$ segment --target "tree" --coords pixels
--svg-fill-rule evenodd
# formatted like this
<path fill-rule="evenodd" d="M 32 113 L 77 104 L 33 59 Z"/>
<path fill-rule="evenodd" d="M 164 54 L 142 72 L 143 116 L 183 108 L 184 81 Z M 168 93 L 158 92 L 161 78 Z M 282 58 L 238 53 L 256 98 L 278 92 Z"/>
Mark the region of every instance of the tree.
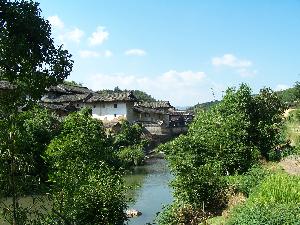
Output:
<path fill-rule="evenodd" d="M 6 138 L 1 140 L 1 157 L 11 169 L 8 174 L 1 171 L 1 176 L 8 178 L 9 182 L 7 184 L 10 188 L 13 201 L 11 210 L 12 216 L 11 224 L 19 224 L 22 219 L 18 219 L 18 209 L 20 209 L 18 202 L 20 186 L 18 186 L 23 184 L 17 180 L 26 177 L 26 171 L 19 170 L 22 162 L 30 164 L 31 159 L 26 158 L 16 144 L 18 140 L 16 121 L 20 110 L 25 110 L 31 107 L 36 101 L 40 99 L 47 87 L 58 84 L 69 75 L 72 69 L 73 61 L 70 59 L 71 55 L 60 46 L 56 47 L 51 36 L 51 28 L 48 21 L 42 18 L 38 3 L 31 1 L 18 1 L 0 0 L 0 80 L 8 82 L 11 87 L 9 91 L 0 91 L 1 121 L 1 126 L 6 128 L 4 132 L 8 134 Z"/>
<path fill-rule="evenodd" d="M 165 212 L 161 218 L 165 221 L 168 221 L 168 217 L 181 210 L 181 205 L 187 204 L 193 208 L 199 209 L 204 207 L 208 212 L 214 212 L 224 206 L 226 202 L 224 191 L 227 185 L 225 179 L 226 175 L 241 174 L 246 172 L 257 162 L 259 157 L 264 157 L 268 159 L 269 155 L 282 140 L 279 138 L 283 120 L 282 114 L 285 107 L 276 94 L 268 88 L 262 89 L 258 95 L 252 95 L 251 90 L 247 85 L 243 84 L 238 89 L 229 88 L 221 102 L 208 110 L 199 111 L 189 129 L 187 135 L 182 135 L 171 142 L 160 147 L 166 154 L 171 170 L 175 176 L 175 180 L 171 182 L 174 189 L 175 204 Z M 175 207 L 179 205 L 179 209 Z"/>
<path fill-rule="evenodd" d="M 125 217 L 124 210 L 126 206 L 123 193 L 122 177 L 117 170 L 116 157 L 111 147 L 110 139 L 107 138 L 101 121 L 92 118 L 88 110 L 86 109 L 77 113 L 70 114 L 63 122 L 61 134 L 54 139 L 48 147 L 45 157 L 51 168 L 49 177 L 53 185 L 52 195 L 53 197 L 53 213 L 50 219 L 54 224 L 110 224 L 114 225 L 123 224 Z M 52 221 L 62 221 L 55 223 Z"/>

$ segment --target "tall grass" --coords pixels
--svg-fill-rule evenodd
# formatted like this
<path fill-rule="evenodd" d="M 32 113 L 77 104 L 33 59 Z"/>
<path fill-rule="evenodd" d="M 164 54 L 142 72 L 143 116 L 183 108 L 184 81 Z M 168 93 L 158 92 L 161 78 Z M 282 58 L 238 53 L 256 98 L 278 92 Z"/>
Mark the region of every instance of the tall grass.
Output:
<path fill-rule="evenodd" d="M 286 224 L 293 225 L 300 224 L 300 176 L 292 176 L 282 172 L 268 176 L 263 182 L 261 182 L 258 186 L 250 195 L 248 200 L 243 204 L 236 207 L 232 212 L 226 223 L 228 225 L 264 224 L 277 225 Z"/>

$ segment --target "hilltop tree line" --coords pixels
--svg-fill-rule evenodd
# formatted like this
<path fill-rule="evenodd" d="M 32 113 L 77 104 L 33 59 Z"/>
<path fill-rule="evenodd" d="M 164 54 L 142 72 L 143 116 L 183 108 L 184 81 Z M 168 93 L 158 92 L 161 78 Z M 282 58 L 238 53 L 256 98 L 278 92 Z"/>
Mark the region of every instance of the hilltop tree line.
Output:
<path fill-rule="evenodd" d="M 285 89 L 286 90 L 276 91 L 276 92 L 278 96 L 283 102 L 289 106 L 293 106 L 297 105 L 297 101 L 299 101 L 300 97 L 300 82 L 296 82 L 293 87 Z M 193 106 L 188 108 L 188 110 L 196 111 L 201 110 L 207 110 L 211 108 L 220 102 L 220 100 L 215 100 L 211 101 L 202 103 L 199 103 Z"/>

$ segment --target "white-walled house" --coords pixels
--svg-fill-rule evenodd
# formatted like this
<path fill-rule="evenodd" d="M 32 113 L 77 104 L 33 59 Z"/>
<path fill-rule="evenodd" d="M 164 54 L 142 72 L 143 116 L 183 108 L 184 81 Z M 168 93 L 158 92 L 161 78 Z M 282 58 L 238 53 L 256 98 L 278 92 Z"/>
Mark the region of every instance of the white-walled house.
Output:
<path fill-rule="evenodd" d="M 92 108 L 92 116 L 95 118 L 100 119 L 104 121 L 110 121 L 124 119 L 128 120 L 130 122 L 134 122 L 135 118 L 134 119 L 133 105 L 137 100 L 133 93 L 129 91 L 124 92 L 119 92 L 107 94 L 100 94 L 96 93 L 90 98 L 85 101 L 85 106 Z"/>
<path fill-rule="evenodd" d="M 127 119 L 130 123 L 135 121 L 133 110 L 133 105 L 137 100 L 135 96 L 130 91 L 107 93 L 100 93 L 94 92 L 85 87 L 81 87 L 62 84 L 51 87 L 47 90 L 47 94 L 41 99 L 41 104 L 46 107 L 57 112 L 60 116 L 64 116 L 68 114 L 70 108 L 73 111 L 79 110 L 79 109 L 84 107 L 88 107 L 92 109 L 92 116 L 105 122 L 110 121 L 115 121 L 123 119 Z"/>
<path fill-rule="evenodd" d="M 92 109 L 92 115 L 94 118 L 102 120 L 104 123 L 109 124 L 109 122 L 117 122 L 124 119 L 132 123 L 137 122 L 150 125 L 152 124 L 156 124 L 163 127 L 176 126 L 176 124 L 185 124 L 186 120 L 192 118 L 192 115 L 176 111 L 174 107 L 167 101 L 145 102 L 138 102 L 132 91 L 121 91 L 115 92 L 109 91 L 105 92 L 94 92 L 85 87 L 74 86 L 63 84 L 62 84 L 49 88 L 47 93 L 41 100 L 40 104 L 45 107 L 56 112 L 59 116 L 65 116 L 69 113 L 80 109 L 84 107 L 88 107 Z"/>

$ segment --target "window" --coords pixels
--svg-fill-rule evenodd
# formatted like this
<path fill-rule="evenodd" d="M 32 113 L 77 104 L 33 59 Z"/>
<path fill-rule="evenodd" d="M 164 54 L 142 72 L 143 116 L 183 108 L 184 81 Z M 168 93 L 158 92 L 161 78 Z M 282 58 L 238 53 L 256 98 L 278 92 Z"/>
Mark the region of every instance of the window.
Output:
<path fill-rule="evenodd" d="M 117 104 L 114 104 L 114 108 L 117 108 Z"/>
<path fill-rule="evenodd" d="M 118 115 L 114 114 L 114 118 L 115 117 Z"/>
<path fill-rule="evenodd" d="M 96 108 L 96 105 L 95 105 L 92 107 Z"/>
<path fill-rule="evenodd" d="M 79 107 L 79 104 L 77 104 L 77 107 Z"/>

